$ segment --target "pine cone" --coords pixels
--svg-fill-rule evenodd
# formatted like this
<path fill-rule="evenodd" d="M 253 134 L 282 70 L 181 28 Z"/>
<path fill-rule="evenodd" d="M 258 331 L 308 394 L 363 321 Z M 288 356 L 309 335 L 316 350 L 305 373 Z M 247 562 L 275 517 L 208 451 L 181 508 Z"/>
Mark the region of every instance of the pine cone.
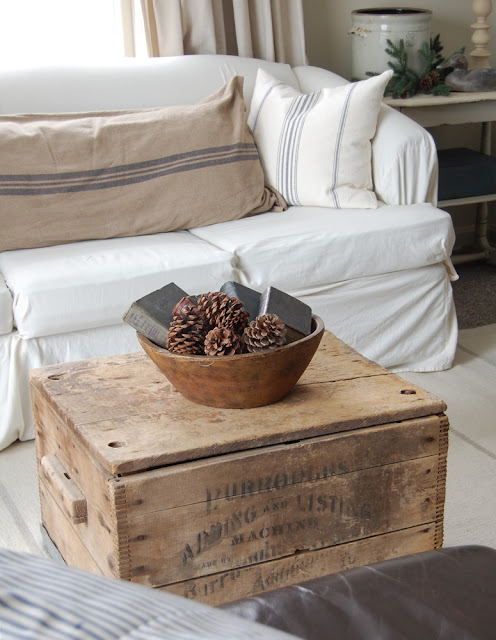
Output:
<path fill-rule="evenodd" d="M 207 331 L 216 327 L 226 327 L 232 329 L 235 333 L 242 334 L 243 330 L 248 324 L 249 313 L 243 309 L 243 305 L 237 298 L 228 296 L 224 292 L 203 293 L 198 300 L 198 310 L 204 321 Z"/>
<path fill-rule="evenodd" d="M 434 86 L 438 84 L 440 80 L 440 75 L 437 71 L 433 70 L 428 73 L 425 77 L 420 80 L 419 86 L 420 90 L 427 92 L 431 90 Z"/>
<path fill-rule="evenodd" d="M 277 348 L 285 344 L 287 330 L 285 325 L 276 314 L 267 314 L 259 316 L 254 320 L 245 328 L 243 336 L 247 351 L 254 352 Z"/>
<path fill-rule="evenodd" d="M 182 298 L 175 306 L 172 313 L 174 319 L 186 319 L 190 318 L 192 314 L 197 314 L 195 315 L 199 317 L 198 309 L 196 303 L 189 297 L 187 296 Z"/>
<path fill-rule="evenodd" d="M 242 335 L 243 331 L 248 325 L 249 312 L 244 309 L 242 302 L 235 297 L 230 297 L 228 302 L 222 306 L 217 317 L 217 325 L 232 329 L 237 335 Z"/>
<path fill-rule="evenodd" d="M 194 354 L 203 354 L 203 344 L 206 331 L 203 319 L 194 300 L 186 296 L 181 299 L 175 306 L 172 312 L 173 318 L 169 328 L 169 332 L 166 345 L 169 351 L 193 355 Z"/>
<path fill-rule="evenodd" d="M 170 325 L 166 343 L 166 347 L 171 352 L 186 355 L 198 355 L 203 354 L 204 336 L 204 330 L 203 323 L 195 318 L 190 319 L 174 318 Z"/>
<path fill-rule="evenodd" d="M 233 355 L 242 352 L 242 343 L 239 336 L 231 329 L 222 327 L 215 327 L 206 334 L 204 345 L 204 351 L 207 356 L 212 356 Z"/>

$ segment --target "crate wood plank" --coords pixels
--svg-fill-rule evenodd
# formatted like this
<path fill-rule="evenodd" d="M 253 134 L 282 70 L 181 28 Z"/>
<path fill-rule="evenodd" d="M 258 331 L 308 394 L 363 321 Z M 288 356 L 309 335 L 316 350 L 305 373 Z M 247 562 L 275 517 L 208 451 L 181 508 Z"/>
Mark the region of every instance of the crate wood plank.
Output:
<path fill-rule="evenodd" d="M 70 408 L 74 419 L 78 422 L 106 419 L 140 411 L 128 397 L 124 397 L 122 406 L 115 406 L 105 401 L 108 394 L 107 388 L 134 387 L 137 393 L 143 394 L 143 401 L 157 401 L 159 409 L 163 408 L 163 397 L 169 395 L 172 390 L 169 383 L 143 352 L 48 366 L 31 372 L 31 383 L 42 392 L 47 400 L 56 396 L 61 409 Z M 298 384 L 310 384 L 314 382 L 329 382 L 356 377 L 389 374 L 387 370 L 368 360 L 327 332 L 325 332 L 318 350 Z M 72 402 L 65 407 L 65 397 L 69 394 Z M 93 401 L 90 405 L 88 398 Z"/>
<path fill-rule="evenodd" d="M 442 417 L 430 416 L 391 424 L 251 450 L 238 452 L 219 457 L 173 465 L 122 477 L 117 480 L 125 486 L 129 509 L 134 515 L 198 503 L 204 503 L 207 511 L 215 510 L 216 500 L 248 496 L 299 485 L 336 475 L 373 467 L 439 454 L 441 445 L 439 441 Z"/>
<path fill-rule="evenodd" d="M 124 474 L 194 459 L 206 458 L 226 453 L 371 426 L 412 418 L 441 413 L 446 405 L 420 389 L 408 384 L 407 389 L 416 393 L 404 395 L 405 386 L 402 380 L 388 376 L 374 377 L 297 387 L 285 401 L 271 405 L 270 412 L 265 408 L 238 410 L 219 409 L 194 405 L 179 397 L 160 412 L 143 415 L 130 415 L 83 425 L 76 425 L 88 449 L 110 473 Z M 311 401 L 312 411 L 307 410 Z"/>
<path fill-rule="evenodd" d="M 87 566 L 87 552 L 106 575 L 127 578 L 130 570 L 127 545 L 127 524 L 121 520 L 125 512 L 120 511 L 120 522 L 116 518 L 116 502 L 122 503 L 122 488 L 109 480 L 114 479 L 95 461 L 88 454 L 77 440 L 75 434 L 68 430 L 62 420 L 43 399 L 35 388 L 32 395 L 35 420 L 37 460 L 40 485 L 40 500 L 43 517 L 47 522 L 46 527 L 57 547 L 68 563 L 83 569 Z M 54 453 L 86 499 L 86 519 L 79 523 L 71 522 L 61 516 L 64 511 L 52 488 L 43 480 L 42 459 Z M 64 547 L 68 536 L 72 540 L 78 539 L 77 550 L 85 549 L 84 553 L 70 552 L 70 563 L 60 546 Z M 81 561 L 76 560 L 81 554 Z"/>
<path fill-rule="evenodd" d="M 103 511 L 108 511 L 112 504 L 108 493 L 114 489 L 109 482 L 113 477 L 97 462 L 90 457 L 73 432 L 69 429 L 62 419 L 43 398 L 36 389 L 32 389 L 32 397 L 35 422 L 36 450 L 38 468 L 44 456 L 55 454 L 89 503 L 94 505 Z"/>
<path fill-rule="evenodd" d="M 104 573 L 97 562 L 84 544 L 73 527 L 60 509 L 57 503 L 41 481 L 40 484 L 40 495 L 42 523 L 56 547 L 68 565 L 86 570 L 93 573 L 101 575 Z"/>
<path fill-rule="evenodd" d="M 282 401 L 269 406 L 242 410 L 220 409 L 195 405 L 182 397 L 147 358 L 130 357 L 129 363 L 125 358 L 107 359 L 70 369 L 48 367 L 32 374 L 32 383 L 65 419 L 91 453 L 112 474 L 130 473 L 149 468 L 287 441 L 443 412 L 447 406 L 436 397 L 375 365 L 338 341 L 331 335 L 327 335 L 324 347 L 307 378 Z M 312 403 L 312 412 L 307 411 L 308 403 Z"/>
<path fill-rule="evenodd" d="M 83 522 L 77 524 L 70 520 L 61 508 L 57 499 L 57 495 L 53 493 L 52 488 L 40 480 L 40 495 L 42 522 L 53 541 L 68 564 L 83 569 L 87 568 L 89 555 L 95 565 L 99 567 L 99 572 L 114 577 L 128 578 L 130 568 L 125 563 L 120 563 L 120 555 L 127 559 L 127 527 L 119 527 L 114 524 L 112 515 L 116 511 L 110 510 L 103 512 L 90 503 L 87 506 L 87 519 Z M 119 542 L 125 547 L 120 554 Z M 76 539 L 78 544 L 73 544 Z"/>
<path fill-rule="evenodd" d="M 155 586 L 209 574 L 221 563 L 227 570 L 274 558 L 291 555 L 298 551 L 317 549 L 434 521 L 436 516 L 436 487 L 431 480 L 437 473 L 437 456 L 415 460 L 372 468 L 320 480 L 297 487 L 287 487 L 257 495 L 217 500 L 215 511 L 207 511 L 205 503 L 133 516 L 129 514 L 128 523 L 129 545 L 131 560 L 131 579 Z"/>
<path fill-rule="evenodd" d="M 87 518 L 87 504 L 86 499 L 56 455 L 46 455 L 41 458 L 39 470 L 50 490 L 56 497 L 57 501 L 65 514 L 70 520 L 76 524 L 84 522 Z"/>
<path fill-rule="evenodd" d="M 142 352 L 48 366 L 31 372 L 31 386 L 37 388 L 47 401 L 55 405 L 59 413 L 66 415 L 75 423 L 82 424 L 129 415 L 137 415 L 164 410 L 169 402 L 178 402 L 181 397 L 146 355 Z M 393 375 L 387 370 L 368 360 L 326 331 L 318 350 L 298 384 L 303 385 L 318 382 L 328 382 L 375 375 Z M 115 396 L 119 396 L 120 404 L 115 404 Z M 184 401 L 185 410 L 192 404 Z M 139 394 L 140 402 L 135 401 Z"/>
<path fill-rule="evenodd" d="M 354 567 L 415 553 L 434 549 L 434 528 L 431 524 L 414 527 L 318 550 L 300 553 L 287 557 L 228 571 L 222 571 L 222 564 L 217 568 L 221 570 L 208 576 L 184 581 L 158 588 L 165 591 L 214 606 L 278 588 L 302 582 Z"/>

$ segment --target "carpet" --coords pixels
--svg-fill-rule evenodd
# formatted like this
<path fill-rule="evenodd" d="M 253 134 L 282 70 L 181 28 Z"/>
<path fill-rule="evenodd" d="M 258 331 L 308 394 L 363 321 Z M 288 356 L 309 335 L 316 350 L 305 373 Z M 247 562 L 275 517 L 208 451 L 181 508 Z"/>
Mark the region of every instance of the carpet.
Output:
<path fill-rule="evenodd" d="M 485 262 L 469 262 L 456 265 L 455 268 L 460 278 L 452 284 L 459 327 L 461 329 L 467 329 L 496 323 L 496 265 L 492 265 Z"/>

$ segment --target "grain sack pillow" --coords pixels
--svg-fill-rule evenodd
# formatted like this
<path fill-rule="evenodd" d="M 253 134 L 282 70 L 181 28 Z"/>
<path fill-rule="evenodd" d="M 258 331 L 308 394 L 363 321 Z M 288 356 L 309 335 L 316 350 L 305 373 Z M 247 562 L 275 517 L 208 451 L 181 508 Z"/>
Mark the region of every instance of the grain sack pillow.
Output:
<path fill-rule="evenodd" d="M 288 204 L 340 208 L 377 208 L 377 199 L 373 191 L 371 156 L 371 140 L 375 133 L 378 115 L 385 88 L 393 73 L 389 71 L 369 79 L 333 88 L 324 88 L 310 94 L 302 94 L 292 87 L 281 83 L 263 69 L 259 68 L 248 121 L 255 137 L 265 174 L 266 182 L 280 192 Z"/>
<path fill-rule="evenodd" d="M 83 240 L 150 234 L 207 225 L 239 218 L 252 213 L 271 209 L 275 197 L 264 188 L 264 177 L 257 150 L 247 122 L 247 112 L 243 97 L 243 78 L 235 77 L 220 90 L 196 105 L 116 112 L 6 116 L 0 117 L 0 222 L 2 229 L 0 250 L 37 247 Z"/>

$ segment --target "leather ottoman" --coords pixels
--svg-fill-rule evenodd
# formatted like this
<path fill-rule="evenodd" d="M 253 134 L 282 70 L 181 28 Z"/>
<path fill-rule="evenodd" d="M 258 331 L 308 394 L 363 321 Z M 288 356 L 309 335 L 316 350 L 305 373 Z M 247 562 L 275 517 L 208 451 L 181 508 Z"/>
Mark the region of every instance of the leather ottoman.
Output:
<path fill-rule="evenodd" d="M 488 640 L 496 638 L 496 550 L 480 546 L 460 546 L 424 552 L 353 569 L 279 589 L 224 605 L 221 608 L 244 618 L 288 632 L 305 639 L 374 640 L 459 640 Z"/>

